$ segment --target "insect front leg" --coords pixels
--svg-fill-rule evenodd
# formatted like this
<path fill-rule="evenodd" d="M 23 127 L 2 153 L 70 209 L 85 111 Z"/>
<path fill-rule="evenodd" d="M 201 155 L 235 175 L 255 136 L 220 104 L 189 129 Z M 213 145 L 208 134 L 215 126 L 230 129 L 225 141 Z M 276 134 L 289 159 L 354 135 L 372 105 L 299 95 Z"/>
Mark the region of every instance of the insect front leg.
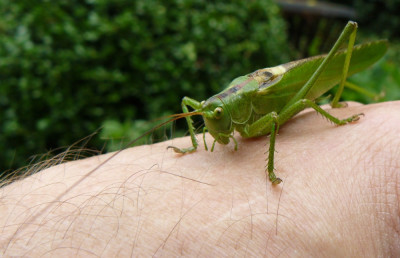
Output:
<path fill-rule="evenodd" d="M 263 135 L 270 133 L 270 142 L 268 155 L 267 170 L 270 181 L 274 184 L 278 184 L 283 181 L 275 175 L 274 170 L 274 163 L 275 145 L 275 141 L 279 128 L 279 116 L 276 112 L 272 112 L 267 114 L 256 121 L 253 124 L 245 126 L 243 136 L 248 137 L 253 137 Z"/>
<path fill-rule="evenodd" d="M 185 116 L 187 122 L 190 135 L 191 136 L 192 146 L 187 148 L 180 148 L 173 146 L 168 146 L 167 149 L 172 148 L 175 152 L 184 154 L 187 153 L 194 152 L 197 148 L 198 144 L 195 135 L 194 130 L 193 121 L 190 116 Z M 189 113 L 188 106 L 192 107 L 195 110 L 199 110 L 201 107 L 201 103 L 196 100 L 192 99 L 188 97 L 184 97 L 181 104 L 182 108 L 184 114 Z"/>
<path fill-rule="evenodd" d="M 230 134 L 219 133 L 218 136 L 219 137 L 223 137 L 232 139 L 234 143 L 234 150 L 237 151 L 238 147 L 238 143 L 234 136 Z M 216 142 L 218 141 L 217 138 L 215 138 L 212 145 L 211 152 L 213 152 Z M 208 150 L 207 147 L 206 150 Z"/>

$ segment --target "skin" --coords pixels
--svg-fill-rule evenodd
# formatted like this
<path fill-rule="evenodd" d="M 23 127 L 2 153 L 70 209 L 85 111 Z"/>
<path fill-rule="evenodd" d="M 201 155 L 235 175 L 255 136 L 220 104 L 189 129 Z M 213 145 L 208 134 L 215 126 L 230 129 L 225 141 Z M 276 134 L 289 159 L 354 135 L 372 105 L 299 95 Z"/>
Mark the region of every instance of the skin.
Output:
<path fill-rule="evenodd" d="M 237 137 L 239 150 L 233 152 L 233 144 L 216 146 L 214 153 L 206 152 L 201 144 L 195 153 L 183 156 L 166 149 L 167 145 L 184 146 L 191 143 L 188 137 L 151 145 L 126 149 L 87 177 L 88 172 L 108 158 L 111 154 L 97 156 L 56 166 L 2 188 L 0 207 L 0 248 L 2 256 L 105 256 L 200 256 L 204 257 L 261 256 L 333 256 L 337 257 L 396 256 L 400 254 L 399 230 L 400 158 L 400 101 L 363 106 L 352 102 L 348 108 L 329 110 L 331 114 L 341 118 L 361 112 L 366 114 L 357 122 L 339 127 L 327 122 L 311 110 L 304 111 L 280 128 L 276 143 L 275 171 L 284 181 L 275 187 L 267 180 L 264 167 L 268 142 L 267 136 L 247 140 Z M 208 144 L 212 144 L 212 138 L 207 136 Z"/>

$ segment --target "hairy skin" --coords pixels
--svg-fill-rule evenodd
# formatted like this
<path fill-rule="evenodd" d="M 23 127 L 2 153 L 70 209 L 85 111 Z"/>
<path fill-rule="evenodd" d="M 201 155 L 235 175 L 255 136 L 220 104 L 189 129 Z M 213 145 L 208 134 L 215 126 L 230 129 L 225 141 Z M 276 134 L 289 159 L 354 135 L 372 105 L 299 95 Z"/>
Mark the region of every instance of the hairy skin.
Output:
<path fill-rule="evenodd" d="M 165 149 L 167 145 L 185 146 L 190 144 L 189 136 L 158 144 L 126 149 L 88 177 L 87 173 L 107 158 L 111 154 L 97 156 L 56 166 L 2 188 L 0 203 L 0 244 L 1 256 L 80 256 L 84 257 L 143 256 L 200 256 L 204 257 L 261 256 L 358 256 L 400 256 L 399 221 L 400 165 L 400 101 L 363 106 L 352 102 L 348 108 L 329 110 L 340 118 L 362 112 L 366 115 L 357 122 L 339 127 L 332 125 L 310 110 L 306 110 L 281 127 L 276 142 L 275 171 L 283 180 L 282 185 L 274 186 L 267 180 L 264 167 L 268 143 L 267 136 L 246 140 L 237 137 L 240 148 L 235 152 L 232 144 L 225 146 L 217 145 L 214 153 L 206 152 L 201 145 L 196 153 L 181 156 Z M 70 190 L 72 185 L 82 178 L 86 178 Z M 68 189 L 59 201 L 55 198 Z M 208 145 L 213 140 L 208 137 Z"/>

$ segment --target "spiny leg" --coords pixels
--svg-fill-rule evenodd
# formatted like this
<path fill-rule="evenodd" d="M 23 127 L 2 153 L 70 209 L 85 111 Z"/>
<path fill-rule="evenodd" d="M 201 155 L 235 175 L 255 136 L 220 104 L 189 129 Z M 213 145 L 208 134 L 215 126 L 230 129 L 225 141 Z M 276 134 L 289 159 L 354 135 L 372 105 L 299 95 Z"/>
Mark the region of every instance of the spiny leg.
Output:
<path fill-rule="evenodd" d="M 355 38 L 357 26 L 356 22 L 349 21 L 336 42 L 325 58 L 317 69 L 306 83 L 290 101 L 286 104 L 282 110 L 284 110 L 292 105 L 299 100 L 304 99 L 307 94 L 312 88 L 320 75 L 326 68 L 329 63 L 344 42 L 350 37 L 348 47 L 352 46 L 351 47 L 351 51 L 347 53 L 345 63 L 347 59 L 350 60 L 352 49 L 353 49 L 354 41 L 352 38 Z M 342 79 L 346 80 L 348 67 L 343 69 L 346 70 L 346 74 L 345 78 L 342 74 Z M 341 92 L 338 96 L 339 99 Z"/>
<path fill-rule="evenodd" d="M 279 117 L 276 112 L 272 112 L 267 114 L 256 121 L 252 124 L 245 127 L 243 134 L 247 137 L 251 137 L 263 135 L 270 133 L 270 142 L 268 154 L 267 169 L 268 174 L 270 181 L 274 184 L 278 184 L 283 181 L 275 175 L 274 170 L 274 163 L 275 145 L 275 141 L 279 128 Z"/>
<path fill-rule="evenodd" d="M 308 99 L 301 99 L 288 108 L 284 111 L 280 113 L 278 118 L 279 124 L 281 124 L 285 123 L 285 122 L 296 114 L 308 107 L 312 108 L 330 121 L 337 125 L 344 125 L 351 122 L 358 121 L 360 117 L 364 115 L 365 114 L 361 113 L 356 114 L 344 119 L 339 119 L 333 116 L 319 106 L 314 102 Z"/>
<path fill-rule="evenodd" d="M 333 116 L 319 106 L 314 102 L 308 99 L 301 99 L 288 108 L 283 112 L 280 113 L 277 117 L 278 122 L 274 124 L 272 125 L 271 134 L 270 146 L 268 165 L 268 171 L 270 176 L 270 180 L 275 184 L 278 184 L 282 181 L 278 178 L 281 181 L 273 181 L 275 175 L 273 172 L 274 168 L 273 157 L 274 146 L 271 146 L 275 144 L 275 137 L 276 133 L 274 133 L 275 124 L 277 126 L 284 123 L 296 114 L 308 107 L 312 108 L 330 121 L 337 125 L 345 125 L 345 124 L 357 121 L 365 114 L 362 113 L 356 114 L 344 119 L 340 119 Z"/>
<path fill-rule="evenodd" d="M 271 133 L 268 162 L 268 171 L 270 179 L 274 184 L 279 184 L 282 180 L 276 177 L 273 171 L 274 169 L 274 162 L 275 140 L 279 125 L 283 124 L 296 114 L 307 107 L 311 107 L 329 120 L 338 125 L 342 125 L 350 122 L 357 121 L 362 114 L 357 114 L 345 119 L 339 119 L 331 115 L 317 105 L 312 101 L 305 98 L 307 94 L 315 84 L 321 73 L 324 71 L 331 60 L 344 42 L 349 38 L 348 49 L 344 65 L 341 84 L 344 85 L 346 77 L 356 34 L 357 27 L 357 23 L 350 21 L 348 23 L 330 51 L 314 73 L 301 89 L 297 93 L 282 109 L 278 115 L 274 112 L 265 115 L 251 125 L 246 127 L 244 131 L 245 136 L 250 137 L 257 136 L 268 133 Z M 341 92 L 335 96 L 337 100 L 340 96 Z M 332 106 L 337 106 L 337 101 L 333 102 Z"/>
<path fill-rule="evenodd" d="M 282 180 L 275 175 L 274 170 L 275 139 L 280 125 L 284 123 L 296 114 L 308 107 L 312 108 L 325 117 L 330 121 L 338 125 L 342 125 L 359 120 L 360 116 L 365 115 L 362 113 L 357 114 L 344 119 L 339 119 L 333 116 L 312 101 L 307 99 L 300 99 L 289 107 L 279 114 L 272 112 L 262 117 L 256 121 L 252 124 L 247 126 L 244 130 L 244 136 L 248 137 L 252 137 L 266 134 L 270 132 L 270 144 L 269 148 L 267 169 L 268 173 L 270 179 L 273 184 L 279 184 Z"/>
<path fill-rule="evenodd" d="M 345 58 L 343 69 L 342 77 L 337 91 L 330 105 L 334 108 L 343 107 L 343 105 L 338 102 L 342 94 L 345 84 L 347 76 L 351 58 L 352 53 L 354 45 L 357 29 L 357 23 L 355 23 L 354 31 L 350 34 L 349 41 Z"/>
<path fill-rule="evenodd" d="M 198 145 L 195 135 L 194 130 L 193 121 L 190 116 L 185 116 L 187 122 L 190 135 L 191 136 L 192 146 L 187 148 L 180 148 L 173 146 L 168 146 L 167 149 L 172 148 L 175 152 L 184 154 L 192 152 L 196 150 Z M 184 113 L 189 113 L 188 106 L 192 107 L 195 111 L 201 108 L 201 103 L 195 100 L 188 97 L 184 97 L 181 104 L 183 112 Z"/>
<path fill-rule="evenodd" d="M 270 143 L 269 147 L 268 158 L 267 169 L 269 178 L 272 184 L 278 184 L 282 182 L 282 180 L 275 175 L 274 170 L 274 163 L 275 145 L 275 141 L 279 128 L 279 124 L 277 120 L 278 116 L 273 116 L 274 121 L 272 123 L 270 138 Z"/>

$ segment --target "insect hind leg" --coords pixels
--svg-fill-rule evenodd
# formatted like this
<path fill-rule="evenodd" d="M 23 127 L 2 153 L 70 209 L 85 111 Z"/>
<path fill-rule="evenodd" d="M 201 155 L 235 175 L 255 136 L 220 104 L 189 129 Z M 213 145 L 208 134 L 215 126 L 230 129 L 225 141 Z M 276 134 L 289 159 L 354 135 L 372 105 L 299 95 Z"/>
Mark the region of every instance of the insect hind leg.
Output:
<path fill-rule="evenodd" d="M 354 28 L 350 35 L 349 36 L 349 40 L 343 68 L 342 78 L 337 91 L 330 105 L 334 108 L 340 107 L 344 107 L 344 105 L 343 104 L 338 102 L 343 91 L 345 85 L 348 72 L 352 53 L 356 36 L 357 28 L 357 23 L 354 23 Z"/>
<path fill-rule="evenodd" d="M 293 104 L 302 99 L 304 99 L 307 94 L 312 88 L 322 72 L 324 71 L 329 63 L 345 41 L 349 38 L 348 49 L 344 65 L 341 84 L 344 86 L 344 83 L 346 78 L 350 60 L 356 34 L 357 26 L 357 22 L 349 21 L 336 42 L 332 48 L 319 66 L 309 79 L 305 84 L 296 94 L 282 109 L 283 110 L 290 108 Z M 331 105 L 337 107 L 339 98 L 342 90 L 339 89 Z"/>
<path fill-rule="evenodd" d="M 289 116 L 291 117 L 295 114 L 308 107 L 310 107 L 326 118 L 333 123 L 337 125 L 344 125 L 351 122 L 354 122 L 360 119 L 360 117 L 364 115 L 365 114 L 361 113 L 356 114 L 344 119 L 339 119 L 333 116 L 319 106 L 314 102 L 308 99 L 301 99 L 294 104 L 289 108 L 283 114 L 281 113 L 279 117 L 285 117 Z M 278 122 L 282 124 L 286 121 L 283 120 Z"/>

